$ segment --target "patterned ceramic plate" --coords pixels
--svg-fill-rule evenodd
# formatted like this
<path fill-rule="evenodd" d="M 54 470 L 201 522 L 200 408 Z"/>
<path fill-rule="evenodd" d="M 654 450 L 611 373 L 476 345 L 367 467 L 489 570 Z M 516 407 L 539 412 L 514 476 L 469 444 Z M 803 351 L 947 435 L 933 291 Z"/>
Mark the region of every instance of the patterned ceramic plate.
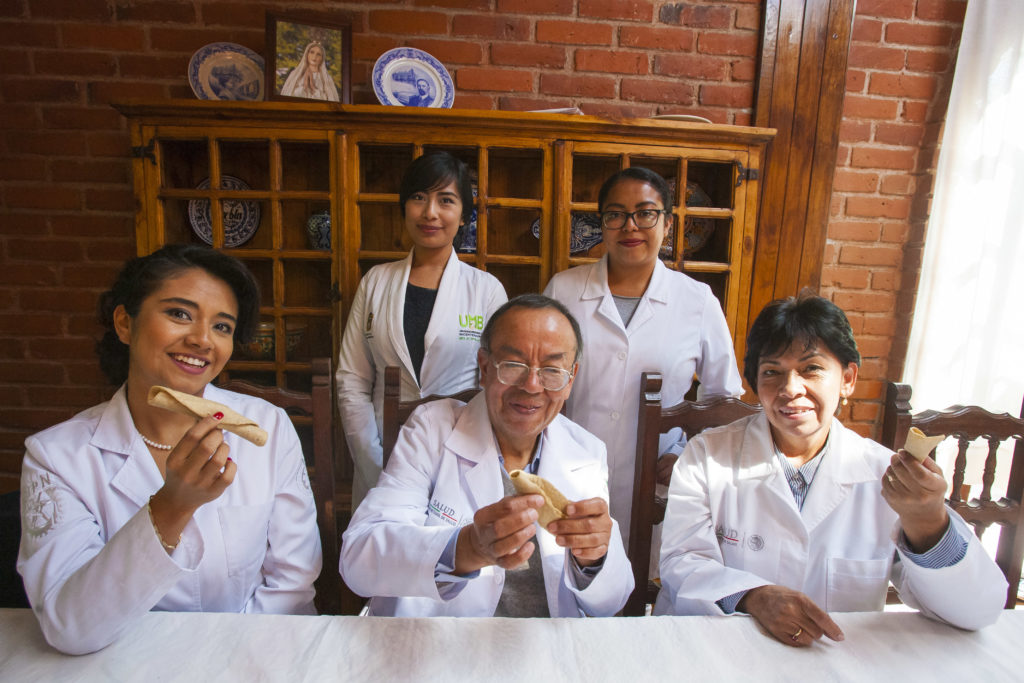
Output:
<path fill-rule="evenodd" d="M 197 98 L 208 100 L 229 100 L 258 101 L 264 99 L 264 59 L 245 46 L 227 42 L 210 43 L 196 51 L 190 59 L 188 72 L 190 84 Z"/>
<path fill-rule="evenodd" d="M 258 202 L 233 199 L 223 199 L 221 203 L 223 215 L 224 239 L 224 246 L 230 248 L 236 247 L 248 241 L 255 234 L 260 222 L 260 206 Z M 189 221 L 195 234 L 207 244 L 212 245 L 212 226 L 210 212 L 210 201 L 205 199 L 189 200 L 188 209 Z M 249 186 L 241 179 L 228 175 L 221 175 L 221 190 L 250 190 Z M 208 178 L 200 182 L 196 189 L 209 189 L 211 183 Z"/>
<path fill-rule="evenodd" d="M 390 50 L 381 55 L 375 63 L 372 74 L 374 92 L 381 103 L 386 105 L 443 108 L 451 108 L 454 100 L 454 85 L 450 76 L 442 64 L 427 52 L 413 48 L 403 47 Z"/>

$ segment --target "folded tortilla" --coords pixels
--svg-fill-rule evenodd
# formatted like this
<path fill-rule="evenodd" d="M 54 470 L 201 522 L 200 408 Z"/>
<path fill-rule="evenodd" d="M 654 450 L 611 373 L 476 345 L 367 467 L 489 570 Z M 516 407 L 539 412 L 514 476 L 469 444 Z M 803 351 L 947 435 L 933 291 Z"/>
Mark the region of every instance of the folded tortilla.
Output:
<path fill-rule="evenodd" d="M 919 461 L 923 461 L 935 447 L 945 439 L 946 435 L 939 435 L 930 437 L 925 435 L 921 430 L 916 427 L 911 427 L 908 433 L 906 442 L 903 449 L 909 453 Z"/>
<path fill-rule="evenodd" d="M 263 446 L 268 438 L 267 432 L 259 427 L 256 422 L 219 403 L 199 397 L 160 386 L 152 386 L 148 394 L 147 400 L 150 405 L 192 417 L 199 420 L 218 412 L 222 412 L 224 416 L 219 422 L 219 427 L 249 441 L 258 446 Z"/>
<path fill-rule="evenodd" d="M 569 502 L 557 488 L 544 478 L 518 470 L 513 470 L 509 475 L 516 490 L 520 495 L 531 494 L 537 494 L 542 496 L 546 502 L 538 512 L 538 523 L 545 529 L 550 522 L 566 518 L 565 508 Z"/>

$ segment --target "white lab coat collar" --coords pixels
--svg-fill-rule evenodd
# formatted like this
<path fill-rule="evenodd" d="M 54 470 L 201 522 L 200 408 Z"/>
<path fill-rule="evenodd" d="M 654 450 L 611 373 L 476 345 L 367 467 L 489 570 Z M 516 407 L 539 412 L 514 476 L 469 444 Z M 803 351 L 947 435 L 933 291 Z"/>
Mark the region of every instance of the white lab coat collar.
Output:
<path fill-rule="evenodd" d="M 424 338 L 425 353 L 423 367 L 428 373 L 432 366 L 426 360 L 430 347 L 442 330 L 451 325 L 451 306 L 455 300 L 460 278 L 460 263 L 454 247 L 451 251 L 440 281 L 434 306 Z M 411 250 L 402 263 L 401 271 L 396 271 L 400 281 L 392 283 L 394 294 L 387 303 L 388 334 L 391 343 L 410 377 L 416 377 L 406 342 L 404 331 L 404 307 L 414 252 Z M 419 385 L 427 384 L 425 376 L 420 378 Z M 438 368 L 437 372 L 443 372 L 444 368 Z"/>
<path fill-rule="evenodd" d="M 656 260 L 651 279 L 633 315 L 628 333 L 623 324 L 608 284 L 608 258 L 606 253 L 590 271 L 580 296 L 581 300 L 601 299 L 598 309 L 598 314 L 604 317 L 625 335 L 632 334 L 655 315 L 652 302 L 659 304 L 667 303 L 671 293 L 667 275 L 668 268 L 661 262 L 660 258 Z"/>
<path fill-rule="evenodd" d="M 156 464 L 134 425 L 126 400 L 126 385 L 122 385 L 107 404 L 89 444 L 103 451 L 124 455 L 124 465 L 119 468 L 110 481 L 111 487 L 120 492 L 140 506 L 146 503 L 150 495 L 162 485 L 163 481 Z"/>
<path fill-rule="evenodd" d="M 461 458 L 476 463 L 466 474 L 468 495 L 479 508 L 498 500 L 504 496 L 500 471 L 501 463 L 487 409 L 485 392 L 481 391 L 467 405 L 458 418 L 453 430 L 446 440 L 444 446 Z M 551 429 L 549 424 L 542 434 L 543 451 L 539 467 L 538 475 L 550 480 L 556 487 L 560 487 L 562 477 L 581 467 L 592 463 L 592 457 L 581 451 L 565 430 Z M 552 423 L 566 418 L 558 413 Z"/>
<path fill-rule="evenodd" d="M 853 485 L 877 479 L 865 455 L 866 450 L 855 442 L 862 437 L 843 428 L 839 421 L 833 417 L 830 433 L 833 437 L 829 452 L 817 470 L 802 510 L 798 509 L 781 465 L 774 455 L 773 443 L 766 414 L 762 413 L 755 416 L 746 432 L 736 466 L 736 476 L 738 480 L 764 479 L 772 492 L 784 505 L 800 518 L 808 533 L 837 508 L 852 490 Z"/>

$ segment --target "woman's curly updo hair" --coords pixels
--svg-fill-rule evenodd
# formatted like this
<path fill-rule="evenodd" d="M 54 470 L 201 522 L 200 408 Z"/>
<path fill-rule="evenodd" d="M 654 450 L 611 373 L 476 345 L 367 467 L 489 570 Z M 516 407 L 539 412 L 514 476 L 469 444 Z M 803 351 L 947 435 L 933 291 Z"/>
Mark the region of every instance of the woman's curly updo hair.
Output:
<path fill-rule="evenodd" d="M 758 367 L 762 358 L 771 357 L 784 352 L 794 343 L 801 343 L 806 350 L 816 343 L 822 343 L 839 361 L 844 368 L 852 363 L 859 366 L 861 361 L 851 326 L 844 312 L 834 303 L 806 289 L 797 296 L 774 301 L 765 306 L 756 318 L 749 332 L 744 360 L 744 377 L 752 389 L 757 390 Z"/>
<path fill-rule="evenodd" d="M 127 381 L 129 365 L 129 347 L 120 340 L 114 326 L 114 310 L 122 305 L 132 318 L 138 315 L 142 302 L 162 285 L 164 281 L 174 277 L 189 269 L 198 268 L 227 284 L 234 294 L 238 307 L 238 318 L 234 331 L 234 342 L 239 345 L 252 339 L 258 319 L 260 296 L 258 284 L 248 269 L 237 259 L 205 246 L 169 244 L 147 256 L 134 258 L 126 262 L 110 289 L 100 296 L 98 308 L 99 323 L 104 327 L 104 335 L 95 346 L 102 371 L 112 384 L 119 385 Z"/>

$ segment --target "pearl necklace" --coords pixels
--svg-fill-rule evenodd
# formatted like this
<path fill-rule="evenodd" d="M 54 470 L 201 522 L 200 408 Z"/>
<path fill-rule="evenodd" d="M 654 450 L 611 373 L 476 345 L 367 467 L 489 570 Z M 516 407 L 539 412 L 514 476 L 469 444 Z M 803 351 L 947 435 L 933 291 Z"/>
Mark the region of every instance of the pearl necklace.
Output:
<path fill-rule="evenodd" d="M 148 438 L 139 431 L 137 430 L 138 434 L 147 445 L 156 449 L 161 450 L 171 450 L 173 447 L 173 445 L 164 444 L 153 441 Z"/>

